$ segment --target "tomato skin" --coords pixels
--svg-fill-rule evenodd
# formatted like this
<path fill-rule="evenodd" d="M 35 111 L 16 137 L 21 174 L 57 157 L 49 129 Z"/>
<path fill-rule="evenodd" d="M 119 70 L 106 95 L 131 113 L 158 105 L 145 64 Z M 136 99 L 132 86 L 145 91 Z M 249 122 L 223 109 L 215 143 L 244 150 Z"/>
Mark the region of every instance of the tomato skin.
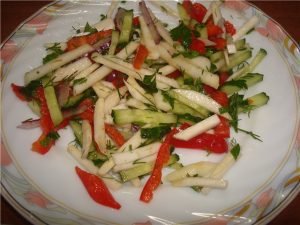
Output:
<path fill-rule="evenodd" d="M 225 138 L 229 138 L 230 136 L 230 127 L 229 120 L 221 116 L 219 116 L 220 121 L 221 121 L 214 129 L 214 134 L 219 137 Z"/>
<path fill-rule="evenodd" d="M 92 99 L 88 98 L 84 100 L 79 104 L 79 106 L 77 107 L 83 106 L 83 105 L 88 107 L 85 111 L 77 115 L 76 116 L 76 117 L 81 119 L 84 120 L 88 120 L 90 124 L 93 124 L 94 118 L 94 112 L 93 103 Z"/>
<path fill-rule="evenodd" d="M 125 142 L 125 139 L 121 133 L 113 126 L 109 124 L 105 123 L 105 131 L 108 136 L 115 142 L 117 146 L 121 147 Z"/>
<path fill-rule="evenodd" d="M 214 23 L 210 20 L 209 20 L 206 25 L 208 37 L 210 41 L 211 39 L 209 38 L 214 37 L 215 37 L 223 33 L 223 29 L 222 31 L 221 27 L 218 26 L 213 24 Z"/>
<path fill-rule="evenodd" d="M 161 182 L 162 172 L 163 167 L 166 162 L 168 162 L 170 156 L 171 142 L 173 135 L 178 132 L 177 129 L 173 129 L 166 137 L 161 146 L 158 152 L 158 154 L 155 163 L 154 168 L 149 179 L 147 181 L 144 187 L 140 196 L 140 200 L 147 203 L 151 201 L 153 197 L 153 191 L 158 187 Z"/>
<path fill-rule="evenodd" d="M 135 27 L 139 27 L 140 25 L 139 20 L 139 16 L 135 16 L 137 17 L 134 17 L 132 22 Z"/>
<path fill-rule="evenodd" d="M 205 54 L 206 50 L 205 48 L 205 44 L 202 41 L 195 38 L 193 38 L 191 43 L 190 48 L 191 50 L 196 51 L 201 54 Z"/>
<path fill-rule="evenodd" d="M 229 77 L 229 74 L 226 72 L 220 72 L 219 75 L 219 83 L 221 87 L 225 82 L 226 82 Z"/>
<path fill-rule="evenodd" d="M 227 44 L 227 43 L 226 39 L 222 38 L 218 38 L 220 37 L 216 38 L 211 38 L 209 39 L 217 44 L 213 47 L 217 50 L 224 50 L 226 48 Z"/>
<path fill-rule="evenodd" d="M 141 43 L 140 45 L 135 56 L 133 63 L 134 68 L 138 69 L 142 69 L 141 68 L 144 62 L 149 54 L 149 53 L 148 49 L 143 45 Z"/>
<path fill-rule="evenodd" d="M 230 21 L 225 21 L 224 24 L 225 29 L 226 33 L 231 35 L 232 37 L 236 32 L 236 30 L 232 23 L 228 22 Z"/>
<path fill-rule="evenodd" d="M 167 75 L 166 76 L 170 78 L 176 79 L 181 76 L 182 76 L 182 73 L 178 70 L 175 71 Z"/>
<path fill-rule="evenodd" d="M 117 88 L 119 88 L 125 86 L 124 81 L 124 80 L 126 76 L 122 73 L 118 71 L 114 70 L 111 73 L 106 76 L 105 80 L 110 82 Z"/>
<path fill-rule="evenodd" d="M 228 146 L 226 140 L 220 136 L 213 134 L 205 133 L 203 133 L 193 138 L 188 141 L 179 140 L 174 138 L 171 140 L 171 144 L 175 147 L 182 148 L 194 149 L 201 150 L 206 150 L 211 152 L 220 154 L 228 151 Z"/>
<path fill-rule="evenodd" d="M 213 88 L 207 85 L 203 85 L 203 86 L 205 93 L 217 102 L 224 107 L 228 106 L 229 100 L 228 101 L 228 96 L 223 92 Z"/>
<path fill-rule="evenodd" d="M 77 174 L 81 180 L 91 198 L 98 203 L 105 206 L 116 209 L 120 209 L 122 207 L 121 206 L 114 198 L 105 184 L 100 177 L 97 176 L 93 174 L 91 174 L 85 171 L 80 169 L 79 167 L 75 167 L 75 170 Z"/>
<path fill-rule="evenodd" d="M 207 11 L 206 7 L 204 6 L 200 3 L 194 3 L 192 9 L 193 7 L 193 16 L 192 18 L 196 20 L 200 23 L 201 23 Z"/>

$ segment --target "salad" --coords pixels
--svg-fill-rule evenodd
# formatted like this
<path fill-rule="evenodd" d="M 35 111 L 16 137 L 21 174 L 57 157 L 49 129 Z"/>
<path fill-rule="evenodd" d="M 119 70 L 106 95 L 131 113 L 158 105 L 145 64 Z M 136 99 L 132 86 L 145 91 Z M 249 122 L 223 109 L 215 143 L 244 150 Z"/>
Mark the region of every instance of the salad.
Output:
<path fill-rule="evenodd" d="M 46 154 L 60 137 L 59 130 L 70 125 L 76 140 L 68 145 L 68 151 L 80 165 L 74 169 L 89 194 L 97 203 L 120 210 L 121 206 L 114 198 L 111 191 L 121 188 L 123 184 L 128 183 L 141 188 L 140 201 L 150 202 L 156 189 L 161 185 L 162 180 L 169 182 L 175 187 L 190 187 L 197 192 L 207 195 L 212 188 L 225 189 L 229 183 L 222 178 L 241 156 L 241 147 L 232 136 L 231 131 L 249 133 L 249 137 L 261 141 L 257 134 L 239 127 L 239 114 L 250 112 L 268 103 L 269 98 L 267 94 L 262 92 L 247 98 L 241 93 L 263 80 L 263 75 L 255 72 L 256 67 L 268 53 L 260 48 L 256 54 L 252 55 L 253 50 L 246 40 L 246 35 L 253 30 L 259 20 L 255 15 L 242 26 L 237 28 L 229 21 L 224 19 L 221 12 L 222 1 L 213 1 L 208 8 L 200 3 L 184 0 L 174 9 L 161 1 L 148 1 L 147 4 L 153 4 L 179 21 L 177 26 L 170 28 L 156 17 L 143 0 L 138 2 L 139 12 L 122 8 L 118 1 L 113 1 L 107 12 L 98 23 L 91 25 L 87 22 L 85 26 L 75 30 L 75 34 L 62 42 L 46 43 L 47 54 L 42 60 L 42 65 L 26 73 L 24 86 L 11 84 L 12 90 L 19 99 L 26 102 L 38 118 L 23 121 L 19 128 L 41 127 L 41 135 L 32 145 L 32 151 L 41 154 Z M 193 149 L 211 154 L 224 154 L 223 159 L 219 162 L 200 161 L 187 165 L 181 163 L 175 148 Z M 162 171 L 166 166 L 174 170 L 163 178 Z"/>

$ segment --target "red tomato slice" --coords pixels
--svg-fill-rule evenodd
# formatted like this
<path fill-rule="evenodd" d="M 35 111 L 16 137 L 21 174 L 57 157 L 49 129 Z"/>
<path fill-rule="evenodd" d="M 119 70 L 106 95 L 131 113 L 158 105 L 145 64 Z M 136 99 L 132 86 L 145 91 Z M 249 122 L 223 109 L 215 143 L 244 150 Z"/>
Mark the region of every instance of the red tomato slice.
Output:
<path fill-rule="evenodd" d="M 193 38 L 191 43 L 190 48 L 191 50 L 196 51 L 201 54 L 205 54 L 206 50 L 205 48 L 205 44 L 202 41 L 195 38 Z"/>
<path fill-rule="evenodd" d="M 216 38 L 212 37 L 209 39 L 217 44 L 214 46 L 215 49 L 220 50 L 224 50 L 226 47 L 227 43 L 226 39 L 222 38 Z"/>
<path fill-rule="evenodd" d="M 193 15 L 192 18 L 196 20 L 200 23 L 201 23 L 207 11 L 206 7 L 204 6 L 200 3 L 194 3 L 192 7 L 193 11 Z"/>
<path fill-rule="evenodd" d="M 178 70 L 175 71 L 167 75 L 166 76 L 170 78 L 176 79 L 181 76 L 182 76 L 182 73 Z"/>
<path fill-rule="evenodd" d="M 225 21 L 224 24 L 225 29 L 227 34 L 230 34 L 232 37 L 236 32 L 236 30 L 232 23 L 228 22 L 230 21 Z"/>
<path fill-rule="evenodd" d="M 223 33 L 223 29 L 222 31 L 221 27 L 218 26 L 213 24 L 213 23 L 210 19 L 207 23 L 206 28 L 207 28 L 207 32 L 209 39 L 214 36 L 215 37 Z"/>
<path fill-rule="evenodd" d="M 22 93 L 22 90 L 23 86 L 19 86 L 12 83 L 11 86 L 12 89 L 15 95 L 22 101 L 27 101 L 27 100 L 26 96 Z"/>
<path fill-rule="evenodd" d="M 139 19 L 139 17 L 137 16 L 135 17 L 134 17 L 132 22 L 135 27 L 136 27 L 140 26 Z"/>
<path fill-rule="evenodd" d="M 221 87 L 225 82 L 226 82 L 229 77 L 229 74 L 226 72 L 220 72 L 219 75 L 219 81 Z"/>
<path fill-rule="evenodd" d="M 221 121 L 214 129 L 214 134 L 220 137 L 225 138 L 229 138 L 230 136 L 230 127 L 229 120 L 221 116 L 219 116 L 219 118 Z"/>
<path fill-rule="evenodd" d="M 225 107 L 228 106 L 228 96 L 223 92 L 213 88 L 207 85 L 203 85 L 204 90 L 207 95 L 208 95 L 217 102 L 221 105 Z"/>

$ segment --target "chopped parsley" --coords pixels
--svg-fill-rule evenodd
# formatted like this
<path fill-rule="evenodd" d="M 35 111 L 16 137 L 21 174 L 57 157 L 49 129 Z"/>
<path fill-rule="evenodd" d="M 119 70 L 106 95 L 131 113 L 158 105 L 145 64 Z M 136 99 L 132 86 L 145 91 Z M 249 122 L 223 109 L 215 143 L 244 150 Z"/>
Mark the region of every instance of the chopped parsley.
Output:
<path fill-rule="evenodd" d="M 52 52 L 48 54 L 48 55 L 43 58 L 43 64 L 45 64 L 50 61 L 56 58 L 60 55 L 64 53 L 64 52 L 61 48 L 59 43 L 54 43 L 54 45 L 50 47 L 49 47 L 45 49 L 50 51 Z"/>
<path fill-rule="evenodd" d="M 142 128 L 141 131 L 141 137 L 147 139 L 155 140 L 159 140 L 163 138 L 171 129 L 171 127 L 166 125 L 160 125 L 162 126 L 158 126 L 149 128 Z"/>
<path fill-rule="evenodd" d="M 87 81 L 87 78 L 85 77 L 77 79 L 76 78 L 73 82 L 73 85 L 76 85 L 84 83 Z"/>
<path fill-rule="evenodd" d="M 180 25 L 172 29 L 170 32 L 172 39 L 176 41 L 181 41 L 185 49 L 188 49 L 192 41 L 192 31 L 186 26 L 181 22 Z"/>
<path fill-rule="evenodd" d="M 84 28 L 84 32 L 86 32 L 90 33 L 90 34 L 98 32 L 97 31 L 97 29 L 89 25 L 89 23 L 87 22 Z"/>
<path fill-rule="evenodd" d="M 240 145 L 239 144 L 235 144 L 230 151 L 230 152 L 235 160 L 237 160 L 238 157 L 240 153 Z"/>
<path fill-rule="evenodd" d="M 43 147 L 47 147 L 51 142 L 56 140 L 61 136 L 58 133 L 58 132 L 51 131 L 53 132 L 49 132 L 44 139 L 40 141 L 40 143 Z"/>

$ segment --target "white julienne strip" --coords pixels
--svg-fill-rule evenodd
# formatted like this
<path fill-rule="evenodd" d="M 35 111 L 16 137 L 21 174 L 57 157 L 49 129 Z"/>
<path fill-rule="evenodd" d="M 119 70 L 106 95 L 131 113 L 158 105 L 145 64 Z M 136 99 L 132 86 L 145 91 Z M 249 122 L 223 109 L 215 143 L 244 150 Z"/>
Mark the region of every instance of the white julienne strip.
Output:
<path fill-rule="evenodd" d="M 111 1 L 110 4 L 110 6 L 108 10 L 106 15 L 108 19 L 109 18 L 112 18 L 114 12 L 118 5 L 120 1 L 114 0 L 116 1 Z"/>
<path fill-rule="evenodd" d="M 165 65 L 167 66 L 161 67 L 158 71 L 158 73 L 164 76 L 169 74 L 177 70 L 177 68 L 173 66 L 169 65 Z"/>
<path fill-rule="evenodd" d="M 153 104 L 154 103 L 154 99 L 152 95 L 146 92 L 138 83 L 133 77 L 129 77 L 127 80 L 128 84 L 130 85 L 136 90 L 150 102 L 150 104 Z"/>
<path fill-rule="evenodd" d="M 172 8 L 170 6 L 166 4 L 162 1 L 153 0 L 149 0 L 150 2 L 160 8 L 161 10 L 169 15 L 176 17 L 179 17 L 178 12 Z"/>
<path fill-rule="evenodd" d="M 215 2 L 211 2 L 210 6 L 205 15 L 202 21 L 202 23 L 205 23 L 209 18 L 212 14 L 214 6 L 215 7 L 220 7 L 220 6 L 222 3 L 222 1 L 217 1 Z"/>
<path fill-rule="evenodd" d="M 106 152 L 106 141 L 105 126 L 104 122 L 105 118 L 105 112 L 104 108 L 105 108 L 104 100 L 103 98 L 99 98 L 96 103 L 95 105 L 94 116 L 94 139 L 99 148 L 101 152 L 105 154 Z"/>
<path fill-rule="evenodd" d="M 131 180 L 130 181 L 134 188 L 135 187 L 140 187 L 142 184 L 141 180 L 139 178 L 135 178 Z"/>
<path fill-rule="evenodd" d="M 119 71 L 133 77 L 137 79 L 141 79 L 139 74 L 136 72 L 132 70 L 131 70 L 124 66 L 119 63 L 116 62 L 116 60 L 112 60 L 114 59 L 110 56 L 104 56 L 98 53 L 93 53 L 91 57 L 95 62 L 102 64 L 106 67 L 112 69 Z M 114 55 L 113 57 L 115 57 Z"/>
<path fill-rule="evenodd" d="M 140 25 L 142 34 L 142 38 L 147 49 L 148 49 L 149 53 L 148 58 L 154 59 L 158 59 L 159 57 L 159 53 L 157 50 L 158 46 L 156 45 L 154 41 L 151 33 L 143 17 L 143 16 L 140 15 L 139 18 Z"/>
<path fill-rule="evenodd" d="M 97 23 L 92 26 L 97 29 L 99 31 L 113 29 L 115 29 L 115 25 L 113 19 L 108 17 L 109 18 L 103 19 L 105 20 L 100 21 Z"/>
<path fill-rule="evenodd" d="M 255 27 L 255 25 L 259 22 L 259 18 L 255 15 L 249 19 L 242 27 L 238 29 L 236 33 L 232 36 L 232 41 L 234 42 L 241 38 L 242 37 L 248 32 Z"/>
<path fill-rule="evenodd" d="M 191 59 L 185 59 L 194 65 L 201 68 L 202 69 L 206 71 L 209 71 L 211 66 L 211 63 L 209 59 L 205 57 L 201 56 L 196 57 Z"/>
<path fill-rule="evenodd" d="M 227 187 L 228 182 L 222 179 L 205 178 L 201 177 L 189 177 L 179 180 L 175 180 L 177 181 L 172 182 L 172 185 L 178 187 L 186 187 L 197 186 L 213 188 L 218 188 L 223 189 Z"/>
<path fill-rule="evenodd" d="M 149 104 L 154 104 L 151 101 L 144 96 L 135 88 L 130 84 L 128 82 L 124 81 L 124 83 L 128 89 L 129 93 L 131 94 L 133 98 L 144 103 Z"/>
<path fill-rule="evenodd" d="M 188 176 L 196 176 L 194 175 L 202 176 L 206 176 L 212 172 L 215 168 L 217 164 L 218 163 L 215 163 L 207 161 L 200 161 L 202 162 L 198 162 L 191 164 L 187 165 L 183 167 L 168 174 L 165 178 L 169 181 L 171 182 L 185 178 Z"/>
<path fill-rule="evenodd" d="M 104 85 L 103 84 L 100 80 L 99 82 L 95 83 L 92 87 L 93 89 L 96 93 L 99 98 L 106 98 L 112 91 L 112 89 Z"/>
<path fill-rule="evenodd" d="M 178 133 L 173 136 L 177 139 L 178 139 L 187 141 L 196 136 L 216 126 L 220 123 L 220 121 L 219 117 L 215 114 L 197 123 Z"/>
<path fill-rule="evenodd" d="M 125 163 L 116 165 L 113 167 L 113 171 L 116 172 L 117 172 L 128 169 L 132 168 L 143 163 L 154 162 L 156 160 L 157 154 L 157 153 L 150 155 L 139 160 L 132 162 Z"/>
<path fill-rule="evenodd" d="M 200 105 L 210 111 L 214 113 L 222 116 L 228 119 L 231 119 L 231 116 L 227 113 L 220 113 L 220 109 L 223 107 L 220 104 L 208 96 L 204 94 L 192 90 L 178 89 L 174 89 L 173 91 L 183 96 L 189 100 L 195 103 Z"/>
<path fill-rule="evenodd" d="M 30 71 L 25 74 L 25 85 L 29 84 L 32 80 L 34 80 L 38 79 L 51 72 L 72 61 L 85 54 L 94 50 L 94 48 L 87 44 L 85 44 L 73 50 L 63 54 L 59 56 L 55 59 L 50 61 L 49 62 L 34 69 Z"/>
<path fill-rule="evenodd" d="M 76 95 L 82 93 L 82 92 L 90 87 L 94 84 L 102 79 L 110 73 L 112 72 L 112 69 L 105 66 L 103 66 L 101 67 L 92 73 L 88 76 L 87 75 L 87 80 L 84 82 L 74 86 L 74 90 L 73 91 L 74 95 Z M 116 57 L 123 59 L 125 59 L 129 56 L 138 48 L 139 44 L 138 42 L 131 42 L 117 54 L 116 53 Z"/>
<path fill-rule="evenodd" d="M 67 149 L 68 151 L 76 161 L 91 173 L 93 174 L 97 174 L 98 169 L 99 168 L 95 166 L 92 161 L 81 157 L 82 155 L 82 151 L 75 146 L 71 144 L 69 144 Z"/>
<path fill-rule="evenodd" d="M 106 114 L 111 114 L 113 107 L 117 106 L 119 103 L 122 97 L 127 91 L 128 90 L 126 86 L 124 86 L 116 90 L 115 90 L 111 93 L 105 98 L 104 107 L 105 105 L 104 110 Z"/>
<path fill-rule="evenodd" d="M 148 108 L 144 103 L 140 101 L 135 98 L 131 98 L 127 100 L 126 104 L 127 106 L 139 109 L 142 109 L 143 110 Z"/>
<path fill-rule="evenodd" d="M 195 79 L 200 78 L 203 83 L 215 88 L 218 88 L 219 84 L 219 76 L 215 74 L 213 74 L 200 68 L 195 66 L 192 64 L 188 62 L 182 57 L 175 57 L 173 58 L 163 46 L 159 44 L 158 52 L 159 51 L 160 52 L 160 56 L 171 65 L 175 67 L 180 70 L 184 71 Z"/>
<path fill-rule="evenodd" d="M 122 152 L 113 154 L 112 157 L 116 165 L 121 164 L 132 162 L 136 160 L 141 159 L 150 155 L 157 153 L 161 145 L 161 143 L 152 143 L 154 144 L 147 145 L 136 149 L 131 151 Z"/>
<path fill-rule="evenodd" d="M 82 148 L 83 152 L 82 154 L 82 158 L 86 158 L 89 152 L 90 146 L 91 148 L 92 140 L 92 128 L 88 120 L 83 120 L 82 123 Z"/>
<path fill-rule="evenodd" d="M 172 109 L 171 105 L 167 102 L 165 101 L 164 96 L 163 96 L 161 91 L 159 89 L 158 92 L 153 94 L 155 102 L 156 107 L 161 110 L 166 111 L 166 112 L 171 110 Z"/>
<path fill-rule="evenodd" d="M 223 177 L 228 170 L 236 163 L 236 159 L 233 156 L 231 152 L 228 152 L 225 156 L 220 163 L 218 163 L 214 170 L 207 176 L 207 177 L 215 179 L 219 179 L 223 178 Z M 210 190 L 210 188 L 206 187 L 201 190 L 202 193 L 207 194 Z M 239 156 L 240 158 L 240 155 Z"/>
<path fill-rule="evenodd" d="M 141 132 L 140 130 L 137 132 L 118 149 L 117 152 L 121 152 L 135 149 L 147 140 L 141 137 Z M 103 175 L 110 171 L 113 167 L 115 164 L 112 158 L 111 158 L 108 160 L 99 168 L 98 173 L 98 174 Z"/>
<path fill-rule="evenodd" d="M 78 73 L 75 74 L 75 77 L 73 81 L 72 79 L 71 85 L 75 84 L 74 83 L 74 80 L 79 80 L 77 79 L 85 78 L 90 74 L 96 70 L 98 68 L 99 68 L 100 65 L 96 63 L 94 63 L 87 68 Z"/>
<path fill-rule="evenodd" d="M 55 71 L 55 73 L 51 76 L 54 77 L 53 81 L 56 82 L 60 81 L 76 73 L 79 73 L 84 70 L 88 68 L 92 65 L 92 63 L 88 57 L 84 57 L 80 59 L 63 67 L 62 67 Z"/>

